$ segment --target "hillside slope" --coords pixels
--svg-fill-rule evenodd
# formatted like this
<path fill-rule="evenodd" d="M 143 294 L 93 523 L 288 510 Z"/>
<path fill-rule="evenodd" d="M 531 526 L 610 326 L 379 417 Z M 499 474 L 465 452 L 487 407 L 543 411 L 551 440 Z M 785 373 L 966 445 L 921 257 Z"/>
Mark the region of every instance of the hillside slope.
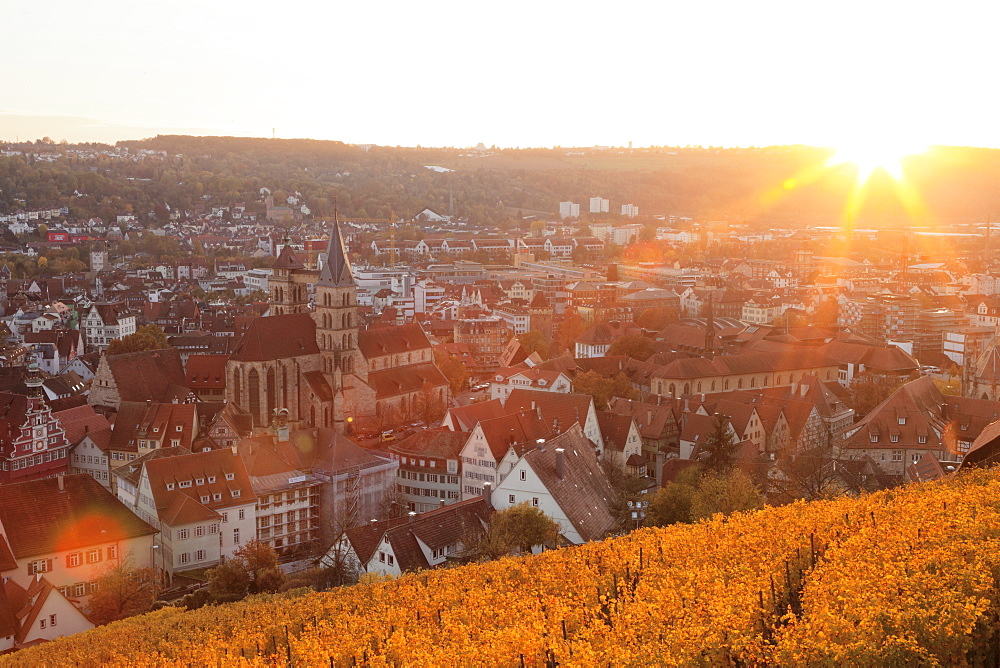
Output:
<path fill-rule="evenodd" d="M 167 609 L 1 658 L 0 665 L 192 664 L 404 665 L 542 665 L 553 660 L 565 665 L 723 663 L 912 665 L 934 663 L 991 663 L 996 660 L 1000 550 L 1000 473 L 974 472 L 950 481 L 906 487 L 861 498 L 796 504 L 694 525 L 642 531 L 615 540 L 518 559 L 410 575 L 396 580 L 289 598 L 265 598 L 191 612 Z"/>

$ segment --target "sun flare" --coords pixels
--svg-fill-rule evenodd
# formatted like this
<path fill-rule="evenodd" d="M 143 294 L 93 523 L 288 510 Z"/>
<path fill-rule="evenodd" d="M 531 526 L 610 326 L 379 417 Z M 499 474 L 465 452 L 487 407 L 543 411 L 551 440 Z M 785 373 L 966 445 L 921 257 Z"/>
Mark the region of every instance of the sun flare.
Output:
<path fill-rule="evenodd" d="M 903 161 L 909 156 L 924 152 L 928 148 L 910 144 L 898 144 L 874 141 L 862 143 L 841 145 L 837 147 L 836 151 L 827 162 L 827 167 L 833 167 L 845 164 L 852 164 L 857 170 L 857 179 L 858 183 L 864 183 L 878 170 L 883 170 L 896 181 L 901 181 L 903 176 Z"/>

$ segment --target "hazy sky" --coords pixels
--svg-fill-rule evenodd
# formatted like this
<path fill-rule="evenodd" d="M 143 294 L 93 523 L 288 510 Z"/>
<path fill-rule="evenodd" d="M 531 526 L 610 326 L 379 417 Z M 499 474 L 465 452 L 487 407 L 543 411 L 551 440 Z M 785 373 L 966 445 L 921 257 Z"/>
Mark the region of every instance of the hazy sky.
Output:
<path fill-rule="evenodd" d="M 51 137 L 73 141 L 146 137 L 161 132 L 266 136 L 306 137 L 380 144 L 547 146 L 686 144 L 723 145 L 890 143 L 1000 146 L 1000 124 L 996 123 L 997 2 L 763 2 L 759 1 L 555 2 L 544 0 L 480 3 L 465 1 L 258 2 L 221 0 L 123 1 L 30 0 L 5 6 L 3 92 L 0 96 L 0 139 Z"/>

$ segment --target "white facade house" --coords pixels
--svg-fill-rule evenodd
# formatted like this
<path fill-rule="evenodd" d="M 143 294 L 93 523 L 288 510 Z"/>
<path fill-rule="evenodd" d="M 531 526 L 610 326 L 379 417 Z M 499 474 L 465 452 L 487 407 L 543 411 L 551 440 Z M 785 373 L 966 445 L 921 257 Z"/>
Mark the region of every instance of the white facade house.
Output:
<path fill-rule="evenodd" d="M 496 485 L 491 498 L 493 507 L 498 511 L 523 503 L 540 509 L 559 526 L 560 533 L 569 543 L 578 544 L 604 538 L 616 523 L 610 509 L 617 498 L 591 446 L 578 424 L 570 430 L 525 453 L 512 467 L 510 472 Z"/>
<path fill-rule="evenodd" d="M 114 471 L 119 499 L 139 516 L 160 530 L 161 542 L 156 566 L 170 574 L 215 565 L 256 536 L 256 497 L 241 458 L 229 449 L 192 453 L 180 447 L 158 449 Z"/>
<path fill-rule="evenodd" d="M 549 392 L 567 393 L 571 391 L 572 381 L 565 373 L 557 371 L 551 371 L 534 368 L 515 368 L 505 367 L 499 369 L 490 380 L 490 399 L 496 399 L 505 400 L 514 389 L 534 389 Z"/>
<path fill-rule="evenodd" d="M 104 352 L 113 340 L 121 339 L 135 333 L 137 329 L 135 315 L 125 313 L 121 306 L 113 304 L 92 304 L 86 314 L 81 321 L 81 326 L 87 346 L 92 350 Z"/>
<path fill-rule="evenodd" d="M 156 529 L 140 519 L 89 475 L 68 475 L 0 486 L 0 558 L 0 562 L 7 565 L 0 569 L 0 577 L 10 577 L 22 582 L 25 577 L 41 574 L 61 593 L 77 599 L 89 596 L 108 563 L 127 558 L 138 568 L 151 567 Z"/>
<path fill-rule="evenodd" d="M 68 598 L 40 574 L 30 577 L 5 579 L 0 585 L 4 587 L 7 595 L 0 598 L 0 639 L 0 653 L 28 647 L 35 644 L 86 631 L 96 626 Z"/>

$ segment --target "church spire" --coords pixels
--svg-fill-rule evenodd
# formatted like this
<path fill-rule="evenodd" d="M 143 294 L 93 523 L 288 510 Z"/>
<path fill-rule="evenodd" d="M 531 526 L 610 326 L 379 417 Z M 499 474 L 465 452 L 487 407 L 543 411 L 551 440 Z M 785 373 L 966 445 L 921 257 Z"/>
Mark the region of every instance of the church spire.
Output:
<path fill-rule="evenodd" d="M 320 274 L 319 285 L 335 287 L 345 287 L 354 285 L 350 264 L 348 259 L 340 229 L 336 201 L 334 207 L 334 221 L 326 258 Z"/>
<path fill-rule="evenodd" d="M 715 353 L 714 349 L 715 337 L 714 317 L 713 308 L 713 294 L 709 293 L 707 304 L 706 325 L 706 335 L 704 356 L 708 359 L 712 359 Z"/>

